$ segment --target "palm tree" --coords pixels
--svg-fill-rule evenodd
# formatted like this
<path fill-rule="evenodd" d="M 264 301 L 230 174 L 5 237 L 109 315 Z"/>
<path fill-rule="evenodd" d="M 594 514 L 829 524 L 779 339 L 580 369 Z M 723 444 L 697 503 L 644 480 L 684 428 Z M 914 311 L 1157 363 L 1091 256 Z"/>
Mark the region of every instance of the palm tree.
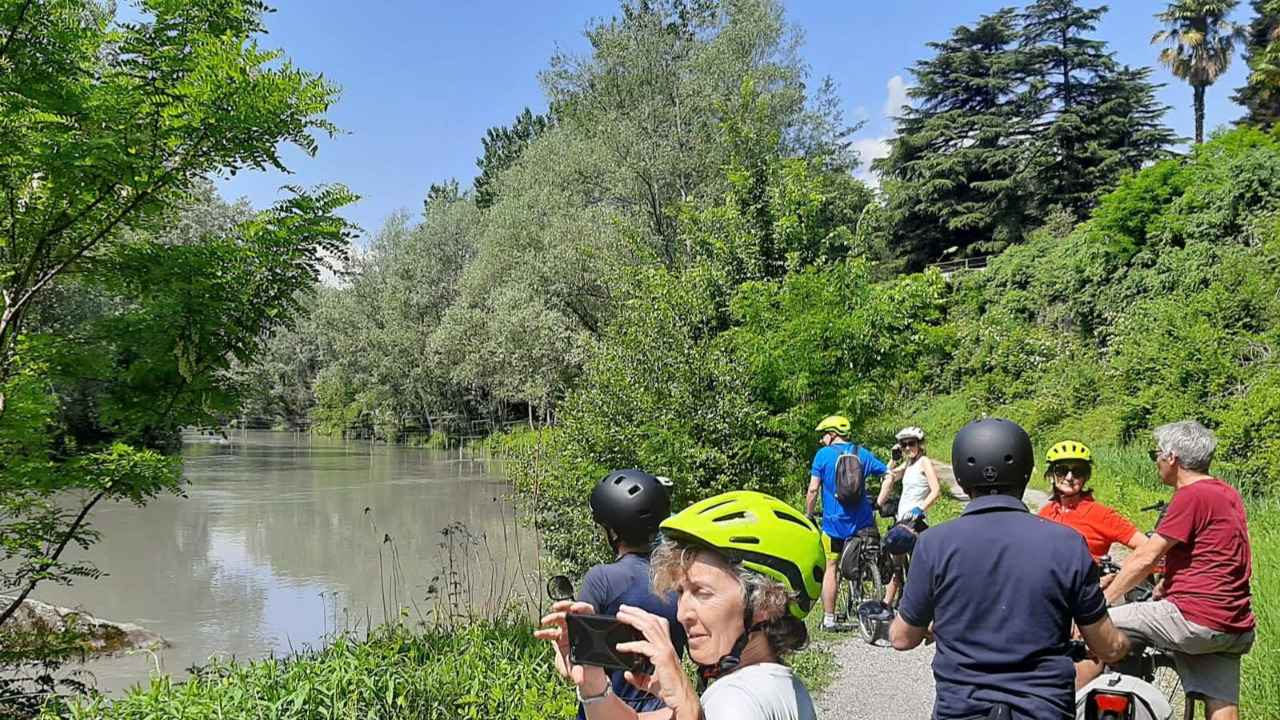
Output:
<path fill-rule="evenodd" d="M 1192 85 L 1194 96 L 1195 126 L 1195 143 L 1203 143 L 1204 107 L 1205 89 L 1216 81 L 1229 67 L 1237 42 L 1244 40 L 1244 28 L 1226 18 L 1238 6 L 1238 0 L 1173 0 L 1165 11 L 1155 15 L 1167 28 L 1153 35 L 1152 42 L 1169 45 L 1160 52 L 1159 60 L 1176 76 Z"/>

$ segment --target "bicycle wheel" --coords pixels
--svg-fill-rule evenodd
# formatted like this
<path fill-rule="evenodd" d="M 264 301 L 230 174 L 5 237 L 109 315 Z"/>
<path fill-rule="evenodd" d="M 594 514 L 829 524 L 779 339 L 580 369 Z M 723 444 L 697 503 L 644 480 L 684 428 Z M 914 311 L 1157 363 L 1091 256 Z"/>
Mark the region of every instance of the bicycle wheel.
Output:
<path fill-rule="evenodd" d="M 865 556 L 859 564 L 859 570 L 858 577 L 849 580 L 849 591 L 851 606 L 856 612 L 856 608 L 864 602 L 872 600 L 882 600 L 884 595 L 884 587 L 878 564 L 878 558 L 871 556 Z"/>
<path fill-rule="evenodd" d="M 1175 659 L 1166 653 L 1159 652 L 1152 655 L 1152 668 L 1150 682 L 1167 700 L 1172 710 L 1170 718 L 1184 718 L 1186 698 L 1181 679 L 1178 673 Z"/>

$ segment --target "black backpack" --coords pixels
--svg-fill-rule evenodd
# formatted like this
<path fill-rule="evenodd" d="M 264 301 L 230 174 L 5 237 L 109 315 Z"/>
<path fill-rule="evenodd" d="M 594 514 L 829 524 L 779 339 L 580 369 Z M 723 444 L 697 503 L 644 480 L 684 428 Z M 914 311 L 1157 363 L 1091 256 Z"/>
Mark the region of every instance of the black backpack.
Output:
<path fill-rule="evenodd" d="M 841 452 L 836 461 L 835 474 L 835 496 L 840 503 L 847 507 L 855 506 L 861 502 L 865 495 L 865 485 L 862 464 L 858 454 L 859 446 L 853 445 L 849 451 Z"/>

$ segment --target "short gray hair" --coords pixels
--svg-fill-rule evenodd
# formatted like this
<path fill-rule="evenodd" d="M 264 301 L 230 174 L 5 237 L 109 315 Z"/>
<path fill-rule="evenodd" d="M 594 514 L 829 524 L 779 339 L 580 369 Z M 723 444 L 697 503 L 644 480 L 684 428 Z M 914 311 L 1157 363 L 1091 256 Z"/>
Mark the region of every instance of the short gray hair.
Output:
<path fill-rule="evenodd" d="M 1207 472 L 1216 449 L 1217 441 L 1213 432 L 1195 420 L 1186 420 L 1160 426 L 1153 431 L 1158 450 L 1164 453 L 1172 453 L 1176 455 L 1179 463 L 1188 470 L 1199 472 Z"/>
<path fill-rule="evenodd" d="M 689 568 L 700 553 L 708 552 L 725 561 L 736 575 L 741 585 L 744 600 L 757 612 L 763 611 L 768 618 L 764 628 L 771 650 L 780 657 L 803 649 L 808 644 L 808 632 L 804 622 L 791 615 L 788 606 L 794 595 L 780 582 L 743 567 L 741 562 L 730 558 L 724 553 L 710 547 L 665 539 L 653 550 L 650 563 L 652 588 L 659 596 L 675 591 Z"/>

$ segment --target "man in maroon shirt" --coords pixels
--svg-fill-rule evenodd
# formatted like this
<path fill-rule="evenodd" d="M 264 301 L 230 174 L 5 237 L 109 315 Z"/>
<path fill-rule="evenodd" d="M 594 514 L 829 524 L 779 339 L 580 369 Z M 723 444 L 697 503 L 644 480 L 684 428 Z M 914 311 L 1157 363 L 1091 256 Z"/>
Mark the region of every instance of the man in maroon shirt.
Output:
<path fill-rule="evenodd" d="M 1255 622 L 1250 603 L 1251 554 L 1244 507 L 1239 494 L 1233 487 L 1207 473 L 1217 442 L 1212 432 L 1193 420 L 1163 425 L 1155 430 L 1156 450 L 1151 452 L 1162 482 L 1175 488 L 1168 509 L 1152 537 L 1133 554 L 1105 591 L 1108 602 L 1115 602 L 1151 572 L 1161 558 L 1165 558 L 1165 573 L 1159 601 L 1123 605 L 1110 610 L 1114 624 L 1134 639 L 1166 649 L 1174 655 L 1185 690 L 1206 696 L 1209 720 L 1233 720 L 1237 718 L 1241 658 L 1253 645 Z"/>

